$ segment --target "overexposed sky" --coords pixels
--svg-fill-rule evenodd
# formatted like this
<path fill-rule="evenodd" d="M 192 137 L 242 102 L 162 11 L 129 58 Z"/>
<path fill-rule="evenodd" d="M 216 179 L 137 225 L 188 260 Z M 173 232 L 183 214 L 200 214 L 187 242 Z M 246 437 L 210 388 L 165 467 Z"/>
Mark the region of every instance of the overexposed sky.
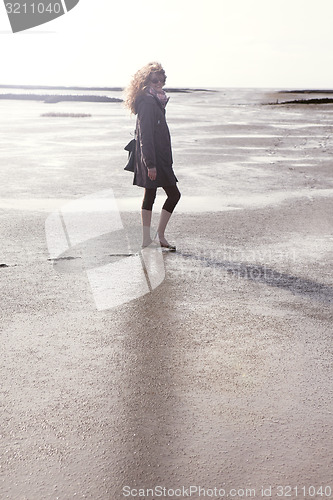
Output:
<path fill-rule="evenodd" d="M 95 86 L 124 86 L 135 71 L 147 62 L 158 59 L 164 66 L 168 77 L 167 86 L 313 88 L 333 88 L 333 0 L 170 0 L 163 2 L 156 0 L 127 0 L 123 2 L 111 0 L 81 0 L 75 8 L 63 16 L 39 27 L 16 34 L 12 34 L 3 1 L 0 6 L 1 84 L 29 84 Z"/>

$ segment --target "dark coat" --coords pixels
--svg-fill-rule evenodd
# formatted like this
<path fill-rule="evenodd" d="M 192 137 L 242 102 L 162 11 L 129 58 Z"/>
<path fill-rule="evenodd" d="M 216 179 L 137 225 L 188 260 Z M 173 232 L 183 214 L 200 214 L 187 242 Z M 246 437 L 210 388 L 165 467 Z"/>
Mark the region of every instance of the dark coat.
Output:
<path fill-rule="evenodd" d="M 144 94 L 138 98 L 136 103 L 137 119 L 136 132 L 137 136 L 133 184 L 147 188 L 154 188 L 175 185 L 177 180 L 172 167 L 173 162 L 170 135 L 165 116 L 165 110 L 157 98 L 149 94 Z M 148 176 L 148 169 L 156 167 L 157 173 L 156 181 L 152 181 Z"/>

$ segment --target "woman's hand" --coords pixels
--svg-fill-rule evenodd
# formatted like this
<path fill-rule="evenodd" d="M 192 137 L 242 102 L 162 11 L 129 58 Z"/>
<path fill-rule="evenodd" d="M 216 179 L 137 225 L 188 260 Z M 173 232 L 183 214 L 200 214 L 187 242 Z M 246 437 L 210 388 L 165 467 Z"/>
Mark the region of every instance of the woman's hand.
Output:
<path fill-rule="evenodd" d="M 156 177 L 157 173 L 156 168 L 150 168 L 152 169 L 148 169 L 148 177 L 152 180 L 156 180 Z"/>

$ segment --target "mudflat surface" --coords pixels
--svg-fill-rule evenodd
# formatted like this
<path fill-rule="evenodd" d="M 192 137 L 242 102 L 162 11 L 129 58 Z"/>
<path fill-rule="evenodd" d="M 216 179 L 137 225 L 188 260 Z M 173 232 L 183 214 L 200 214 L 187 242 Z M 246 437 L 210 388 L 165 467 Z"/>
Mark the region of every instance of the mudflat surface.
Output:
<path fill-rule="evenodd" d="M 55 110 L 60 113 L 86 113 L 92 116 L 80 119 L 41 117 L 49 108 L 41 103 L 1 102 L 1 151 L 0 222 L 2 245 L 0 260 L 1 300 L 1 356 L 0 498 L 13 500 L 159 498 L 164 486 L 164 498 L 205 498 L 236 498 L 330 498 L 332 489 L 332 246 L 333 240 L 332 105 L 266 105 L 284 97 L 272 91 L 228 90 L 213 93 L 173 94 L 168 105 L 168 119 L 173 140 L 175 168 L 182 197 L 168 227 L 168 238 L 177 244 L 177 253 L 162 252 L 165 279 L 152 291 L 115 307 L 98 310 L 87 271 L 104 263 L 109 249 L 107 239 L 94 239 L 89 247 L 89 263 L 82 258 L 81 246 L 68 250 L 61 260 L 50 260 L 45 223 L 50 214 L 71 201 L 108 190 L 115 195 L 125 233 L 140 231 L 140 189 L 131 185 L 131 175 L 121 170 L 126 156 L 122 149 L 135 125 L 120 104 L 58 103 Z M 113 278 L 119 290 L 132 278 L 125 273 Z M 153 221 L 155 228 L 164 193 L 159 194 Z"/>

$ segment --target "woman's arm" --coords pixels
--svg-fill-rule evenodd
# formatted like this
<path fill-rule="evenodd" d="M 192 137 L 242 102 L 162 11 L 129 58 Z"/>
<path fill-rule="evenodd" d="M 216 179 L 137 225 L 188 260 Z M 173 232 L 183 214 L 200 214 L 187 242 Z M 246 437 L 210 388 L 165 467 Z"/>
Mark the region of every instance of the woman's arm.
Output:
<path fill-rule="evenodd" d="M 155 105 L 154 101 L 150 102 L 150 98 L 148 96 L 144 101 L 140 103 L 138 111 L 139 126 L 140 134 L 140 147 L 142 154 L 142 159 L 144 164 L 148 170 L 148 174 L 150 178 L 153 178 L 149 175 L 151 170 L 155 170 L 155 178 L 156 176 L 156 160 L 154 136 L 155 130 L 155 124 L 156 120 L 155 115 Z M 154 175 L 153 171 L 150 173 Z"/>

